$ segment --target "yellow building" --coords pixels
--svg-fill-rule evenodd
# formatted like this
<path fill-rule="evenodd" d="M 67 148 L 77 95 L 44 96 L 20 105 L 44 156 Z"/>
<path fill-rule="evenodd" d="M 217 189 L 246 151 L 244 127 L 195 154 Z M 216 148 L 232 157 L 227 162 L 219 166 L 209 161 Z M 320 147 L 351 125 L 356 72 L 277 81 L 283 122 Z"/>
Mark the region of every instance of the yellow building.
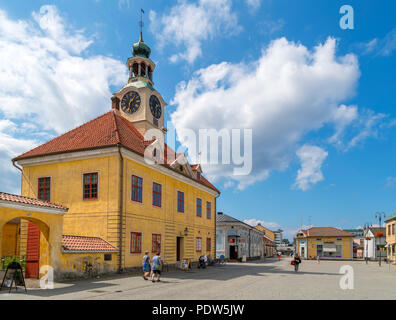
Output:
<path fill-rule="evenodd" d="M 95 251 L 93 242 L 101 239 L 117 250 L 114 264 L 118 270 L 140 267 L 145 250 L 152 255 L 160 251 L 163 259 L 168 265 L 174 265 L 186 258 L 196 260 L 203 254 L 215 256 L 215 223 L 216 199 L 220 193 L 203 175 L 200 164 L 190 165 L 184 154 L 177 154 L 165 144 L 164 109 L 166 104 L 159 92 L 154 89 L 153 76 L 155 64 L 149 57 L 151 51 L 142 38 L 132 46 L 133 57 L 128 59 L 129 79 L 127 84 L 111 98 L 111 110 L 91 121 L 13 159 L 14 163 L 22 168 L 22 195 L 56 203 L 70 208 L 63 218 L 63 242 L 78 235 L 76 248 L 90 247 L 89 251 L 96 255 L 104 250 Z M 84 253 L 84 249 L 78 250 L 63 248 L 63 267 L 65 272 L 73 272 L 79 264 L 74 256 Z M 26 253 L 28 241 L 28 223 L 21 223 L 21 254 Z M 98 269 L 105 258 L 101 256 L 97 261 Z"/>
<path fill-rule="evenodd" d="M 348 232 L 332 227 L 313 227 L 306 230 L 300 230 L 296 235 L 294 241 L 296 245 L 296 252 L 302 257 L 306 259 L 314 259 L 319 255 L 321 259 L 353 259 L 353 239 L 354 235 Z"/>
<path fill-rule="evenodd" d="M 387 220 L 385 221 L 386 227 L 386 240 L 387 246 L 386 244 L 387 250 L 387 257 L 392 263 L 396 263 L 396 214 L 392 214 L 394 215 L 389 216 Z"/>
<path fill-rule="evenodd" d="M 265 236 L 269 238 L 270 240 L 275 241 L 275 233 L 269 229 L 263 226 L 259 223 L 255 228 L 263 232 L 264 232 Z"/>

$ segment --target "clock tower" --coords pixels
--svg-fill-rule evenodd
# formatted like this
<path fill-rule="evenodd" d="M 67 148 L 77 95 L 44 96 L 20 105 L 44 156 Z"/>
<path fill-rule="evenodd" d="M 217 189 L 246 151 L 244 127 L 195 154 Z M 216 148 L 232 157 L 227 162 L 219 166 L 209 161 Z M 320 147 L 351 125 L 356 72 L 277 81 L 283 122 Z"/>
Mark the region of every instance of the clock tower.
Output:
<path fill-rule="evenodd" d="M 132 49 L 132 57 L 128 58 L 126 64 L 129 71 L 129 76 L 128 83 L 119 91 L 113 94 L 112 101 L 112 108 L 120 110 L 121 115 L 133 123 L 139 132 L 143 135 L 149 130 L 154 128 L 161 130 L 164 134 L 166 131 L 164 124 L 164 108 L 167 104 L 163 99 L 159 92 L 154 89 L 153 74 L 155 68 L 155 64 L 150 58 L 151 50 L 145 42 L 144 43 L 141 30 L 139 41 L 133 44 Z"/>

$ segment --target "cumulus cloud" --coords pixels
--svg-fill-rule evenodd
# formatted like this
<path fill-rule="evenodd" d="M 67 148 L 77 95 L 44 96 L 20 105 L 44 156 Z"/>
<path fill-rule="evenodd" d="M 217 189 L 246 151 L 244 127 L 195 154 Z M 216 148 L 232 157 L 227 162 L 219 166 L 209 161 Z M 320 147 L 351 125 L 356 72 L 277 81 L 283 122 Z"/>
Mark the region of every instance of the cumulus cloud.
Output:
<path fill-rule="evenodd" d="M 171 62 L 176 62 L 184 60 L 192 64 L 196 59 L 202 55 L 202 43 L 213 38 L 218 35 L 232 35 L 240 32 L 241 28 L 238 24 L 238 20 L 236 14 L 231 11 L 232 0 L 200 0 L 197 2 L 191 2 L 184 0 L 179 0 L 176 5 L 171 8 L 169 14 L 158 15 L 155 11 L 150 11 L 149 17 L 151 30 L 158 40 L 160 48 L 166 44 L 184 48 L 183 52 L 173 54 L 170 58 Z"/>
<path fill-rule="evenodd" d="M 0 160 L 3 180 L 15 176 L 5 176 L 6 172 L 14 172 L 9 159 L 27 150 L 53 136 L 62 133 L 87 121 L 109 109 L 111 92 L 110 85 L 123 85 L 127 78 L 126 68 L 121 62 L 102 55 L 89 56 L 86 49 L 94 42 L 81 30 L 77 30 L 68 24 L 60 14 L 55 6 L 42 6 L 38 12 L 33 12 L 30 20 L 14 20 L 8 17 L 6 11 L 0 10 Z M 8 188 L 14 192 L 14 187 Z"/>
<path fill-rule="evenodd" d="M 234 176 L 232 165 L 204 165 L 204 170 L 214 180 L 237 181 L 240 189 L 267 178 L 272 170 L 284 170 L 289 164 L 306 133 L 316 132 L 326 124 L 334 127 L 335 131 L 332 140 L 337 141 L 347 125 L 356 119 L 358 111 L 356 106 L 347 107 L 341 103 L 354 95 L 360 73 L 356 55 L 336 56 L 336 40 L 332 38 L 310 50 L 302 44 L 291 42 L 283 37 L 272 42 L 268 47 L 264 48 L 259 59 L 250 63 L 233 64 L 227 61 L 197 70 L 188 82 L 182 82 L 178 85 L 174 99 L 170 102 L 177 107 L 171 118 L 182 144 L 188 148 L 193 147 L 190 141 L 183 136 L 183 129 L 189 128 L 197 132 L 202 128 L 213 128 L 218 129 L 251 128 L 253 133 L 253 153 L 252 157 L 253 171 L 249 176 Z"/>
<path fill-rule="evenodd" d="M 36 124 L 46 130 L 53 130 L 57 133 L 61 133 L 80 124 L 103 111 L 109 110 L 110 84 L 122 85 L 126 80 L 126 69 L 119 61 L 103 56 L 83 57 L 82 52 L 93 42 L 84 36 L 81 31 L 77 31 L 67 25 L 54 6 L 42 6 L 39 12 L 32 13 L 33 21 L 16 21 L 9 19 L 4 11 L 0 11 L 0 60 L 2 64 L 0 71 L 0 110 L 6 118 L 22 120 Z"/>
<path fill-rule="evenodd" d="M 323 162 L 326 158 L 328 156 L 328 152 L 319 147 L 310 145 L 305 145 L 297 150 L 297 155 L 301 163 L 301 167 L 298 171 L 294 187 L 306 191 L 313 185 L 325 179 L 324 178 L 321 169 Z"/>
<path fill-rule="evenodd" d="M 274 222 L 267 222 L 262 220 L 254 219 L 246 219 L 242 221 L 249 225 L 254 227 L 260 224 L 265 227 L 269 228 L 271 230 L 275 230 L 280 228 L 280 226 L 278 223 Z"/>

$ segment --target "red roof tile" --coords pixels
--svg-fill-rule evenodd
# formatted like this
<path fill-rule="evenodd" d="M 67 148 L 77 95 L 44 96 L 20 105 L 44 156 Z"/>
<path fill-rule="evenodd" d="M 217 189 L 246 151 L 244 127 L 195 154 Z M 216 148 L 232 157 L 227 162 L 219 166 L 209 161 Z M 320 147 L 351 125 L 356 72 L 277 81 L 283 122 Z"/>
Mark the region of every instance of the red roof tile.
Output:
<path fill-rule="evenodd" d="M 68 210 L 68 208 L 63 206 L 52 203 L 32 198 L 25 197 L 17 195 L 8 194 L 6 193 L 0 192 L 0 201 L 4 201 L 18 203 L 37 206 L 39 207 L 43 207 L 55 209 L 60 209 L 66 211 Z"/>
<path fill-rule="evenodd" d="M 68 251 L 94 252 L 118 252 L 118 249 L 103 239 L 98 237 L 75 236 L 69 235 L 62 235 L 62 249 L 67 252 Z"/>
<path fill-rule="evenodd" d="M 312 227 L 306 230 L 303 230 L 307 237 L 326 237 L 324 236 L 335 237 L 339 236 L 342 237 L 351 237 L 355 236 L 353 234 L 334 227 Z"/>
<path fill-rule="evenodd" d="M 54 154 L 102 148 L 120 145 L 134 152 L 143 156 L 145 149 L 151 142 L 145 141 L 143 136 L 131 122 L 121 116 L 118 110 L 113 109 L 103 115 L 80 126 L 37 147 L 13 159 L 15 161 Z M 175 160 L 176 154 L 169 146 L 165 145 L 165 166 L 170 168 L 169 164 Z M 209 181 L 201 176 L 201 180 L 192 179 L 220 193 L 218 189 L 213 186 Z"/>

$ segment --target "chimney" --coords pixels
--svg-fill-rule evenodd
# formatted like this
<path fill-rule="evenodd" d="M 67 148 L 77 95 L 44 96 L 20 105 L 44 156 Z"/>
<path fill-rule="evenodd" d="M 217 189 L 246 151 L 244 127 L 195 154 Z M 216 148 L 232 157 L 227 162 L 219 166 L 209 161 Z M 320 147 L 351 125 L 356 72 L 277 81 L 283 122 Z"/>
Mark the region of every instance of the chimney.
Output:
<path fill-rule="evenodd" d="M 112 109 L 114 109 L 119 110 L 120 108 L 120 99 L 114 96 L 111 98 L 112 104 Z"/>

